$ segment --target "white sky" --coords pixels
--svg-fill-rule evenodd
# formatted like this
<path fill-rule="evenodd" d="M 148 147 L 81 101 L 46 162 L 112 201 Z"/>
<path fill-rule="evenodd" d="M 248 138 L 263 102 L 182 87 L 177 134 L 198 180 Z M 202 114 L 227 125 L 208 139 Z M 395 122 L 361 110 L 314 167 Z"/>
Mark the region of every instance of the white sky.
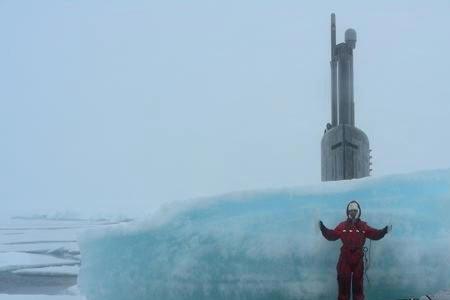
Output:
<path fill-rule="evenodd" d="M 320 182 L 320 142 L 325 124 L 330 118 L 329 89 L 329 14 L 334 11 L 337 16 L 337 41 L 342 42 L 345 29 L 354 27 L 358 34 L 355 56 L 355 100 L 357 126 L 367 133 L 373 150 L 374 176 L 425 169 L 450 168 L 450 142 L 447 130 L 450 109 L 450 1 L 444 1 L 325 1 L 0 1 L 0 198 L 3 204 L 2 213 L 84 210 L 91 205 L 89 212 L 136 212 L 149 211 L 164 202 L 238 190 L 312 184 Z"/>

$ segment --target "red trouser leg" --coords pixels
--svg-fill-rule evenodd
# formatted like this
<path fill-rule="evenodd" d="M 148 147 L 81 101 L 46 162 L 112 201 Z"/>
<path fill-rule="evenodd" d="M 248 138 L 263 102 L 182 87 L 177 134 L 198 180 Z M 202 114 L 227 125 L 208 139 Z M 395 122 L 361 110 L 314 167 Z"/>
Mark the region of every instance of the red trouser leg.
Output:
<path fill-rule="evenodd" d="M 352 286 L 353 300 L 364 300 L 363 282 L 364 266 L 363 260 L 361 259 L 353 268 Z"/>
<path fill-rule="evenodd" d="M 339 292 L 338 296 L 338 300 L 349 300 L 350 298 L 351 273 L 351 270 L 350 265 L 340 259 L 337 266 L 337 270 L 338 274 L 337 278 L 338 282 L 338 288 Z"/>

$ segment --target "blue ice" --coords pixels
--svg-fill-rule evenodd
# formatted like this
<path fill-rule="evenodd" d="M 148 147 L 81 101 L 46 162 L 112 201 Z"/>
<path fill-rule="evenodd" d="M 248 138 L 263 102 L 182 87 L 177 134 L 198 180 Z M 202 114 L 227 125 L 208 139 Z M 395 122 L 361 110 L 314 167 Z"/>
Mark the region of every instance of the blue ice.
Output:
<path fill-rule="evenodd" d="M 322 237 L 316 224 L 320 218 L 328 227 L 333 227 L 346 218 L 345 207 L 350 200 L 357 199 L 362 207 L 362 219 L 376 229 L 392 223 L 394 229 L 381 240 L 371 242 L 371 261 L 367 274 L 370 282 L 364 281 L 366 299 L 393 299 L 427 294 L 450 288 L 450 170 L 436 170 L 416 173 L 319 184 L 315 186 L 272 190 L 240 192 L 189 201 L 167 207 L 148 220 L 107 230 L 87 232 L 80 239 L 82 262 L 79 280 L 81 290 L 89 300 L 111 300 L 232 299 L 337 299 L 336 265 L 341 241 L 329 242 Z"/>

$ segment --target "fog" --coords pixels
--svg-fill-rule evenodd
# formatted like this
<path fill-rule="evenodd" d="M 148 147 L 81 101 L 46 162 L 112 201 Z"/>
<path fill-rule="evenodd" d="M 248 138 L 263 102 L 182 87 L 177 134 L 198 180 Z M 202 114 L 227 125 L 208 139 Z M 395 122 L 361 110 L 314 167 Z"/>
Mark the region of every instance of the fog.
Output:
<path fill-rule="evenodd" d="M 343 41 L 344 31 L 351 26 L 359 35 L 354 55 L 356 125 L 367 133 L 373 150 L 373 176 L 450 167 L 450 142 L 445 132 L 450 111 L 450 68 L 449 1 L 405 1 L 367 3 L 326 1 L 230 1 L 222 2 L 200 1 L 131 1 L 1 1 L 0 6 L 0 167 L 0 197 L 3 204 L 1 214 L 9 215 L 74 211 L 83 214 L 137 214 L 149 212 L 164 203 L 239 190 L 307 185 L 320 182 L 320 141 L 325 125 L 330 120 L 329 79 L 329 15 L 335 11 L 337 18 L 337 42 Z"/>

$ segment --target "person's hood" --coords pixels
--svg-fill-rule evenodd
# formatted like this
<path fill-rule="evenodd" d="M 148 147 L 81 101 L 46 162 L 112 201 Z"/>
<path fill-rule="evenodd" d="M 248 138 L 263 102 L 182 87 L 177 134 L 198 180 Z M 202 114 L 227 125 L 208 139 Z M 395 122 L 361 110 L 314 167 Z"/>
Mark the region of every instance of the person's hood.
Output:
<path fill-rule="evenodd" d="M 355 219 L 359 219 L 361 215 L 361 209 L 359 203 L 357 201 L 353 200 L 354 201 L 349 202 L 347 206 L 346 212 L 347 218 L 350 218 L 349 214 L 349 210 L 350 206 L 355 206 L 355 203 L 358 209 L 358 212 Z"/>

